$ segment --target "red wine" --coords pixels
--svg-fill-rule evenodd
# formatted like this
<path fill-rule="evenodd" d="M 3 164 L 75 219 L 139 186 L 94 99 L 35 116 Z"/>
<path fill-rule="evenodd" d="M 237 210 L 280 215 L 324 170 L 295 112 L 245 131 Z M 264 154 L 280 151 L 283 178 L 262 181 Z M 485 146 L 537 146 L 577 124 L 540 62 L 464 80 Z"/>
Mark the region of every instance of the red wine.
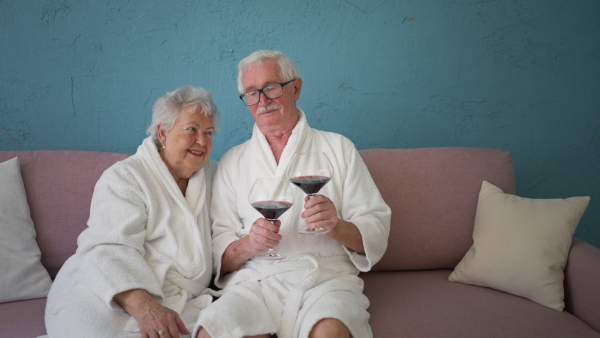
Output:
<path fill-rule="evenodd" d="M 276 220 L 286 211 L 292 206 L 292 203 L 279 201 L 261 201 L 250 204 L 258 211 L 268 220 Z"/>
<path fill-rule="evenodd" d="M 317 193 L 326 183 L 330 181 L 331 177 L 319 176 L 302 176 L 290 178 L 290 182 L 297 186 L 301 189 L 308 195 L 313 195 Z"/>

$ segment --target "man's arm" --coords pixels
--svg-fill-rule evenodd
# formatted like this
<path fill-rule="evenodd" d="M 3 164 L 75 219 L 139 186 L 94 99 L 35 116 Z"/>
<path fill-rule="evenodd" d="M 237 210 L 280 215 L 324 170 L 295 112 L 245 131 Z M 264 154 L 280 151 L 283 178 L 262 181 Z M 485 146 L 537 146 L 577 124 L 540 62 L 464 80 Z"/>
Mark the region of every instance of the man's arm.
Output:
<path fill-rule="evenodd" d="M 364 246 L 361 233 L 357 227 L 353 223 L 338 219 L 337 225 L 328 233 L 324 234 L 327 236 L 337 241 L 352 251 L 356 252 L 360 254 L 365 254 Z"/>
<path fill-rule="evenodd" d="M 246 236 L 230 244 L 225 251 L 222 256 L 221 263 L 221 275 L 238 270 L 248 260 L 254 256 L 254 253 L 250 249 L 248 243 L 248 236 Z"/>
<path fill-rule="evenodd" d="M 253 223 L 249 233 L 245 236 L 229 245 L 223 253 L 221 261 L 221 275 L 238 270 L 250 259 L 255 255 L 268 249 L 277 246 L 282 237 L 278 233 L 281 222 L 276 220 L 274 224 L 261 217 Z"/>
<path fill-rule="evenodd" d="M 337 209 L 333 202 L 328 198 L 322 195 L 317 195 L 311 198 L 306 197 L 304 206 L 306 210 L 301 215 L 306 220 L 308 228 L 325 228 L 330 229 L 330 232 L 324 234 L 340 243 L 349 249 L 360 254 L 365 254 L 362 236 L 359 230 L 353 223 L 342 220 L 337 217 Z"/>

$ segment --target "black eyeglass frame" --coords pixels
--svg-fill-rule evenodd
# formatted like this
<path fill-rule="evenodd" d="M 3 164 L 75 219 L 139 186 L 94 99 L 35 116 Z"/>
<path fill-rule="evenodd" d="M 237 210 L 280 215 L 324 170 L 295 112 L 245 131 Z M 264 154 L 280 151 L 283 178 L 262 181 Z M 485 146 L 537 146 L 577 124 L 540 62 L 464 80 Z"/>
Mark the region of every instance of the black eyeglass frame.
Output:
<path fill-rule="evenodd" d="M 246 106 L 251 106 L 259 103 L 260 101 L 260 95 L 261 93 L 266 97 L 269 99 L 274 99 L 279 97 L 283 95 L 283 87 L 286 85 L 291 83 L 297 79 L 295 78 L 292 79 L 286 82 L 280 83 L 274 83 L 259 89 L 247 91 L 247 92 L 241 94 L 239 97 Z M 267 88 L 276 84 L 281 85 L 282 89 L 282 93 L 279 95 L 275 97 L 269 97 L 263 90 Z M 258 92 L 258 94 L 259 100 L 255 103 L 251 104 L 247 104 L 244 100 L 244 96 L 251 92 Z"/>

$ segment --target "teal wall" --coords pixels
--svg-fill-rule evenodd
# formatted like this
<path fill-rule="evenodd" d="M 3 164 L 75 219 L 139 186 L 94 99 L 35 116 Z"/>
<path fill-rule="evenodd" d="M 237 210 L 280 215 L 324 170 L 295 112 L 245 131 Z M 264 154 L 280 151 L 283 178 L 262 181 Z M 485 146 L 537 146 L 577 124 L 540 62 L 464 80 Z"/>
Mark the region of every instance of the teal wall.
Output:
<path fill-rule="evenodd" d="M 214 158 L 218 160 L 227 149 L 249 138 L 253 120 L 238 98 L 235 84 L 237 61 L 257 49 L 279 49 L 298 62 L 305 85 L 299 105 L 306 111 L 310 123 L 317 128 L 339 132 L 353 139 L 359 148 L 405 148 L 449 146 L 490 147 L 508 150 L 513 154 L 520 196 L 546 198 L 592 195 L 592 201 L 575 235 L 600 247 L 600 0 L 471 1 L 467 0 L 370 0 L 304 1 L 240 0 L 100 1 L 0 0 L 0 150 L 73 149 L 134 153 L 149 124 L 151 106 L 159 96 L 182 85 L 202 86 L 212 91 L 223 116 L 222 131 L 215 139 Z"/>

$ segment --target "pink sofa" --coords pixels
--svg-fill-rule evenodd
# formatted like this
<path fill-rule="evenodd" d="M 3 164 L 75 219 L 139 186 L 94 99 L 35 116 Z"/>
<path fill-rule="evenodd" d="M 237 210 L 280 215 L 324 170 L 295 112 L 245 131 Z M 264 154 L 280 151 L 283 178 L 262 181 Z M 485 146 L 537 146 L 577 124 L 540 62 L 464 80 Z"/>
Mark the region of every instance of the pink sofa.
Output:
<path fill-rule="evenodd" d="M 600 337 L 600 249 L 574 238 L 565 272 L 565 291 L 566 311 L 560 312 L 547 308 L 527 299 L 492 289 L 448 281 L 448 276 L 472 244 L 472 233 L 477 202 L 482 180 L 487 180 L 508 193 L 515 193 L 515 180 L 511 156 L 508 152 L 491 149 L 461 148 L 425 148 L 421 149 L 374 149 L 360 151 L 384 198 L 392 209 L 392 223 L 388 251 L 372 272 L 361 274 L 365 282 L 365 292 L 371 301 L 371 325 L 375 337 Z M 75 252 L 77 236 L 86 226 L 93 187 L 103 170 L 129 155 L 81 151 L 0 151 L 0 163 L 18 155 L 32 218 L 37 232 L 37 241 L 42 253 L 42 263 L 53 278 L 65 260 Z M 44 319 L 45 298 L 0 304 L 0 337 L 35 337 L 45 334 Z"/>

